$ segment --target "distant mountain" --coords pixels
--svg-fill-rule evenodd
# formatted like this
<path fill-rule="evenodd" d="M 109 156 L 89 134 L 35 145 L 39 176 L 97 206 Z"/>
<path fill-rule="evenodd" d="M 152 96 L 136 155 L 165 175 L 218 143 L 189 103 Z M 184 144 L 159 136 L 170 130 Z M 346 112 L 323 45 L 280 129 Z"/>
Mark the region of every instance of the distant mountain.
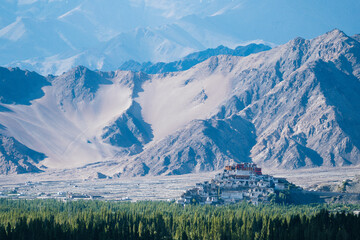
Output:
<path fill-rule="evenodd" d="M 85 67 L 77 67 L 59 76 L 50 76 L 46 79 L 37 74 L 17 69 L 0 69 L 0 83 L 8 89 L 20 88 L 17 94 L 1 91 L 0 115 L 1 153 L 1 173 L 38 171 L 42 165 L 48 168 L 74 168 L 81 167 L 83 171 L 99 172 L 110 177 L 146 175 L 167 175 L 216 170 L 231 162 L 252 161 L 267 169 L 286 169 L 353 166 L 360 164 L 360 49 L 360 42 L 336 29 L 311 40 L 297 38 L 285 44 L 272 49 L 244 57 L 225 55 L 213 56 L 185 71 L 156 74 L 124 71 L 108 72 L 92 71 Z"/>
<path fill-rule="evenodd" d="M 110 71 L 117 68 L 127 61 L 132 59 L 138 62 L 170 62 L 177 61 L 189 54 L 222 45 L 232 47 L 249 42 L 282 44 L 299 35 L 311 38 L 337 26 L 352 35 L 360 28 L 360 5 L 358 0 L 349 0 L 342 2 L 335 0 L 328 0 L 326 4 L 309 0 L 285 2 L 281 0 L 266 1 L 262 0 L 174 0 L 170 2 L 162 0 L 103 0 L 3 0 L 0 6 L 0 66 L 15 67 L 36 71 L 43 75 L 52 74 L 57 76 L 79 65 L 103 71 Z"/>
<path fill-rule="evenodd" d="M 233 46 L 244 41 L 236 36 L 227 36 L 215 29 L 202 29 L 207 32 L 206 36 L 197 34 L 198 30 L 180 23 L 182 18 L 191 15 L 196 15 L 201 18 L 217 12 L 224 7 L 230 9 L 235 7 L 239 4 L 230 0 L 197 2 L 191 1 L 175 1 L 171 4 L 155 1 L 99 1 L 76 0 L 69 2 L 64 0 L 52 1 L 45 0 L 25 1 L 16 0 L 4 2 L 0 7 L 0 65 L 14 66 L 37 71 L 44 75 L 49 74 L 59 75 L 78 65 L 83 65 L 93 69 L 108 70 L 115 69 L 129 59 L 134 59 L 141 62 L 146 61 L 174 61 L 192 52 L 224 44 Z M 196 23 L 190 22 L 196 28 Z"/>
<path fill-rule="evenodd" d="M 125 70 L 139 72 L 139 71 L 144 72 L 150 74 L 154 74 L 161 73 L 182 71 L 187 70 L 199 63 L 204 61 L 213 56 L 222 55 L 243 56 L 247 56 L 251 54 L 272 49 L 268 46 L 263 44 L 250 44 L 245 46 L 239 46 L 235 49 L 231 49 L 223 46 L 220 46 L 214 49 L 209 49 L 202 51 L 193 53 L 186 56 L 180 60 L 168 63 L 161 62 L 152 64 L 154 63 L 149 62 L 141 63 L 131 60 L 126 62 L 120 66 L 119 70 Z"/>

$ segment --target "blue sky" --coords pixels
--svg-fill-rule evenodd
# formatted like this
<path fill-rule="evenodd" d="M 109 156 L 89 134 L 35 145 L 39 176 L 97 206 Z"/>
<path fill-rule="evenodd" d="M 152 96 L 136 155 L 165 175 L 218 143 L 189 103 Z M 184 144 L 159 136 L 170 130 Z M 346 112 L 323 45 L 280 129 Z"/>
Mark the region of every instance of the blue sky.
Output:
<path fill-rule="evenodd" d="M 336 0 L 273 0 L 249 0 L 244 1 L 243 8 L 236 13 L 239 25 L 236 29 L 240 32 L 243 31 L 244 38 L 250 39 L 255 37 L 279 44 L 284 43 L 298 36 L 306 38 L 312 38 L 322 34 L 335 28 L 339 28 L 349 35 L 360 33 L 360 1 L 356 0 L 344 0 L 342 1 Z"/>

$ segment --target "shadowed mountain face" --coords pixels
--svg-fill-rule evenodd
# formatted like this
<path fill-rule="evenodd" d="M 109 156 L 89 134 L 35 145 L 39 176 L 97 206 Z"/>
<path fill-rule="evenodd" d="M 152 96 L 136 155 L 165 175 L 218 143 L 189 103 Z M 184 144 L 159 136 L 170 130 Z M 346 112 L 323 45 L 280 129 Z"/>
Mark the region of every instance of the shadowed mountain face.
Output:
<path fill-rule="evenodd" d="M 115 146 L 123 148 L 127 153 L 131 155 L 136 154 L 142 151 L 143 145 L 150 142 L 153 137 L 152 133 L 151 126 L 142 119 L 141 112 L 141 107 L 137 102 L 133 102 L 132 106 L 113 123 L 105 128 L 102 137 L 105 142 Z"/>
<path fill-rule="evenodd" d="M 35 166 L 41 161 L 47 157 L 45 155 L 32 150 L 20 143 L 15 139 L 11 137 L 7 137 L 0 134 L 0 172 L 3 174 L 17 173 L 19 174 L 31 172 L 41 172 L 42 170 Z"/>
<path fill-rule="evenodd" d="M 23 71 L 18 68 L 0 68 L 0 103 L 9 104 L 19 104 L 30 105 L 30 101 L 36 99 L 43 97 L 44 93 L 41 88 L 50 84 L 46 79 L 46 78 L 34 72 Z"/>
<path fill-rule="evenodd" d="M 352 38 L 360 42 L 360 34 L 357 34 L 352 37 Z"/>
<path fill-rule="evenodd" d="M 45 95 L 32 101 L 30 105 L 11 102 L 0 104 L 0 133 L 35 151 L 42 153 L 48 157 L 40 163 L 50 168 L 76 168 L 88 164 L 86 168 L 93 168 L 109 176 L 168 175 L 207 171 L 220 169 L 229 162 L 256 161 L 261 167 L 290 169 L 320 167 L 338 167 L 360 164 L 360 122 L 359 118 L 360 98 L 360 42 L 338 30 L 334 30 L 309 41 L 298 37 L 286 44 L 273 49 L 244 57 L 224 55 L 214 56 L 187 70 L 168 73 L 150 74 L 121 71 L 111 72 L 94 72 L 82 67 L 76 68 L 60 76 L 51 79 L 52 86 L 42 88 Z M 23 159 L 31 159 L 33 166 L 37 167 L 41 158 L 28 154 L 16 155 Z M 3 154 L 1 162 L 8 170 L 13 161 L 10 154 Z M 3 169 L 2 173 L 12 172 Z M 15 144 L 16 149 L 22 149 Z"/>

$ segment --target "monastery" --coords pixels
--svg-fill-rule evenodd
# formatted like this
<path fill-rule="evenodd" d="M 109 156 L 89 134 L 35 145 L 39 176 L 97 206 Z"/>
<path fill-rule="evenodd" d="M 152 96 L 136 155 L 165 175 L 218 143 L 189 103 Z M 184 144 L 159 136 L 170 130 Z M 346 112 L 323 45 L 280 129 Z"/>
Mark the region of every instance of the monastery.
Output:
<path fill-rule="evenodd" d="M 210 182 L 206 181 L 202 183 L 197 183 L 195 187 L 186 191 L 177 202 L 180 204 L 202 204 L 217 205 L 233 203 L 241 201 L 247 201 L 257 205 L 260 202 L 268 203 L 271 195 L 277 191 L 286 190 L 288 183 L 284 178 L 275 178 L 272 176 L 262 174 L 261 168 L 258 168 L 256 164 L 252 163 L 241 163 L 225 167 L 223 171 L 215 176 Z"/>

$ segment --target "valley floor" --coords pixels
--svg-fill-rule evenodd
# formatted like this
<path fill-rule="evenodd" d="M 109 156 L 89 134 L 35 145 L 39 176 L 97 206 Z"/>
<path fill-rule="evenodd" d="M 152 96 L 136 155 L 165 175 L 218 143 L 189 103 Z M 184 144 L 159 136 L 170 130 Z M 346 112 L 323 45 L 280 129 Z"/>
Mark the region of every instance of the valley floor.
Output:
<path fill-rule="evenodd" d="M 64 199 L 71 194 L 73 198 L 81 198 L 111 200 L 136 201 L 139 200 L 160 200 L 177 199 L 186 190 L 193 187 L 196 183 L 207 181 L 213 178 L 217 172 L 171 176 L 152 176 L 128 178 L 104 179 L 92 178 L 74 170 L 58 170 L 37 174 L 28 174 L 0 176 L 0 197 L 6 197 L 20 199 L 51 198 L 55 198 Z M 352 178 L 360 172 L 360 168 L 353 168 L 329 169 L 307 169 L 291 171 L 264 171 L 265 174 L 269 174 L 275 177 L 283 177 L 293 183 L 302 187 L 307 190 L 312 190 L 321 185 L 331 185 L 341 183 L 343 180 Z"/>
<path fill-rule="evenodd" d="M 85 179 L 80 176 L 75 174 L 71 176 L 66 172 L 58 172 L 35 174 L 0 176 L 0 198 L 3 197 L 30 199 L 37 198 L 65 198 L 67 193 L 72 193 L 83 198 L 90 197 L 98 198 L 106 200 L 122 200 L 126 201 L 149 200 L 165 200 L 178 198 L 185 190 L 194 186 L 197 182 L 206 181 L 213 177 L 212 173 L 197 174 L 174 176 L 143 177 L 111 179 Z"/>
<path fill-rule="evenodd" d="M 338 184 L 347 179 L 351 179 L 360 174 L 360 166 L 354 167 L 353 165 L 352 167 L 332 168 L 314 168 L 308 169 L 290 170 L 292 171 L 286 170 L 263 170 L 264 174 L 270 174 L 276 177 L 280 177 L 285 178 L 289 181 L 303 188 L 308 190 L 312 190 L 321 185 L 331 185 Z"/>

